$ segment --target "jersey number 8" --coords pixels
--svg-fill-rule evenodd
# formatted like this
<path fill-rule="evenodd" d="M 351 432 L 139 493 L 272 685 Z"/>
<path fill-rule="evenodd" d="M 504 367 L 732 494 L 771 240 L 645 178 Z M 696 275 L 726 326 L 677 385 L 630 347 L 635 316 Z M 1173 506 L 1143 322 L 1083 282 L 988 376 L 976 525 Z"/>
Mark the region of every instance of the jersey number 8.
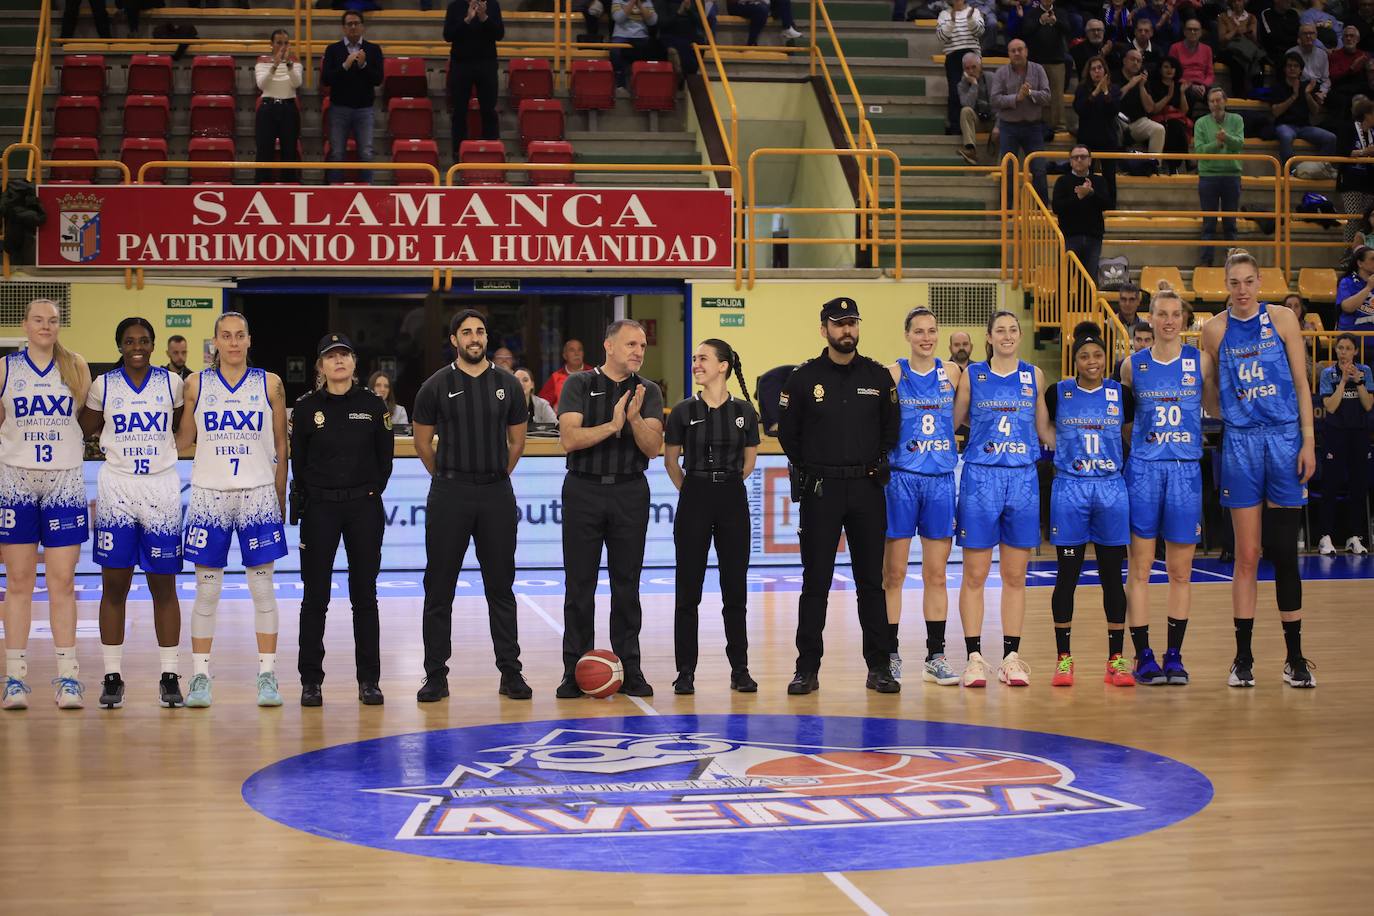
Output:
<path fill-rule="evenodd" d="M 930 414 L 923 414 L 921 422 L 921 434 L 929 437 L 935 433 L 936 423 L 936 419 L 934 415 Z"/>

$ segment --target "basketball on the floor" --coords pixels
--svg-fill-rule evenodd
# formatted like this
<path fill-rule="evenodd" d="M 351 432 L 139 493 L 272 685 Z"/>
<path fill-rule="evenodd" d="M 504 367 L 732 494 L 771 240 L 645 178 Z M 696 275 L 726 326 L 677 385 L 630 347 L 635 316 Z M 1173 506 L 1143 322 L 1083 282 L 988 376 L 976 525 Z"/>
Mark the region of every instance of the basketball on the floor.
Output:
<path fill-rule="evenodd" d="M 621 687 L 624 677 L 623 665 L 618 656 L 607 650 L 595 649 L 580 657 L 575 669 L 575 678 L 580 689 L 586 694 L 596 698 L 604 698 L 615 694 Z"/>

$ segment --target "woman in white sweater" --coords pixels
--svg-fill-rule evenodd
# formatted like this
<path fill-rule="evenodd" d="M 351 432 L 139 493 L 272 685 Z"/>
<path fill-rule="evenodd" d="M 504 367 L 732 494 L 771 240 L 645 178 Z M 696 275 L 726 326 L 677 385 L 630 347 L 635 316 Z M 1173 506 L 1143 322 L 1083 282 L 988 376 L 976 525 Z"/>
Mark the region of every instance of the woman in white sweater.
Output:
<path fill-rule="evenodd" d="M 271 33 L 272 53 L 259 58 L 255 68 L 255 82 L 262 94 L 256 113 L 256 130 L 257 160 L 261 162 L 290 161 L 299 159 L 300 115 L 296 94 L 303 77 L 302 67 L 291 48 L 289 34 L 282 28 Z M 260 184 L 280 181 L 290 183 L 299 182 L 299 172 L 293 169 L 257 169 L 256 181 Z"/>

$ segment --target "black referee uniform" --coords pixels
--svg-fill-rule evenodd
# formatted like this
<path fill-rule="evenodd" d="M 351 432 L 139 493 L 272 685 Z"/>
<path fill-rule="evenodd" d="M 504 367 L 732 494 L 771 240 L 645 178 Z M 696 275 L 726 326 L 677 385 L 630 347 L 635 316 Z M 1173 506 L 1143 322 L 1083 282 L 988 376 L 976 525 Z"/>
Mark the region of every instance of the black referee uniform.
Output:
<path fill-rule="evenodd" d="M 501 673 L 501 693 L 516 699 L 528 699 L 531 691 L 522 676 L 514 589 L 517 511 L 509 474 L 511 436 L 523 448 L 527 411 L 521 385 L 513 374 L 488 362 L 480 375 L 471 376 L 452 363 L 430 377 L 417 393 L 412 416 L 414 424 L 435 427 L 439 441 L 426 508 L 426 547 L 425 596 L 422 621 L 426 681 L 416 698 L 427 703 L 448 695 L 452 602 L 469 541 L 474 541 L 488 607 L 489 623 L 497 667 Z"/>
<path fill-rule="evenodd" d="M 800 366 L 789 376 L 780 399 L 779 440 L 797 477 L 795 495 L 800 497 L 800 541 L 803 575 L 796 640 L 798 658 L 789 693 L 806 694 L 817 687 L 828 601 L 841 529 L 848 541 L 870 684 L 890 693 L 900 689 L 890 677 L 886 606 L 881 580 L 886 527 L 886 457 L 897 442 L 900 418 L 895 386 L 888 368 L 855 352 L 850 362 L 842 364 L 832 361 L 829 348 Z M 822 322 L 858 318 L 858 310 L 853 300 L 841 298 L 829 301 L 822 312 Z"/>
<path fill-rule="evenodd" d="M 650 461 L 636 443 L 628 418 L 619 433 L 590 447 L 569 452 L 563 490 L 563 543 L 565 570 L 564 641 L 564 685 L 560 686 L 560 698 L 580 695 L 573 680 L 577 660 L 593 647 L 595 631 L 595 588 L 604 543 L 611 595 L 609 632 L 612 650 L 623 662 L 626 693 L 646 687 L 641 667 L 639 636 L 642 615 L 639 592 L 649 514 L 649 487 L 644 473 Z M 580 413 L 583 428 L 610 423 L 618 400 L 641 385 L 646 389 L 640 413 L 643 418 L 660 418 L 663 414 L 662 393 L 656 384 L 633 373 L 617 383 L 598 369 L 569 375 L 558 400 L 558 414 Z"/>
<path fill-rule="evenodd" d="M 322 388 L 305 393 L 295 404 L 290 442 L 293 500 L 300 516 L 300 555 L 303 592 L 300 608 L 298 669 L 303 687 L 302 705 L 320 705 L 324 652 L 323 641 L 334 563 L 341 537 L 346 551 L 350 602 L 352 606 L 356 673 L 362 702 L 372 705 L 381 704 L 378 607 L 376 583 L 380 570 L 384 523 L 382 495 L 393 469 L 394 442 L 390 414 L 383 401 L 365 387 L 356 384 L 345 394 L 333 394 Z M 353 349 L 349 341 L 341 335 L 328 335 L 319 343 L 320 355 L 337 348 Z"/>
<path fill-rule="evenodd" d="M 727 658 L 731 666 L 731 688 L 748 692 L 758 689 L 748 672 L 748 646 L 746 624 L 746 600 L 751 528 L 747 496 L 742 475 L 746 449 L 760 444 L 758 415 L 749 402 L 729 396 L 717 409 L 709 406 L 699 394 L 678 403 L 667 417 L 665 444 L 682 448 L 683 481 L 674 522 L 676 557 L 674 638 L 676 664 L 679 675 L 674 691 L 691 694 L 698 657 L 698 611 L 712 538 L 717 553 Z"/>

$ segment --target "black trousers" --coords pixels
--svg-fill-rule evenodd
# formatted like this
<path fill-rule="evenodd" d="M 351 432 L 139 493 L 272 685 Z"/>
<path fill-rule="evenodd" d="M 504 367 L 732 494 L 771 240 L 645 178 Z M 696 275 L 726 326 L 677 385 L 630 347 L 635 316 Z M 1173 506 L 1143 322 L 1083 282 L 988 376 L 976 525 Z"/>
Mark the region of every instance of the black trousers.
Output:
<path fill-rule="evenodd" d="M 499 121 L 496 109 L 498 90 L 498 63 L 496 59 L 484 60 L 462 60 L 451 64 L 449 91 L 454 162 L 458 161 L 460 144 L 467 138 L 468 105 L 475 85 L 481 113 L 482 140 L 500 140 Z"/>
<path fill-rule="evenodd" d="M 680 673 L 694 672 L 698 658 L 698 612 L 711 542 L 714 538 L 718 561 L 727 658 L 733 671 L 742 671 L 748 668 L 746 616 L 746 600 L 751 528 L 746 490 L 741 478 L 725 482 L 689 477 L 683 483 L 674 524 L 676 569 L 674 634 L 676 667 Z"/>
<path fill-rule="evenodd" d="M 521 672 L 516 603 L 513 591 L 517 529 L 516 504 L 510 479 L 488 484 L 469 484 L 437 477 L 432 480 L 426 504 L 426 563 L 422 627 L 425 651 L 424 668 L 428 679 L 447 680 L 451 654 L 452 602 L 469 542 L 474 541 L 488 607 L 489 626 L 498 670 L 504 674 Z"/>
<path fill-rule="evenodd" d="M 297 160 L 300 132 L 300 115 L 294 101 L 278 102 L 264 99 L 256 114 L 256 139 L 257 157 L 259 162 L 292 161 Z M 277 182 L 292 183 L 299 181 L 299 170 L 258 169 L 256 173 L 256 181 L 260 184 Z M 276 149 L 280 141 L 280 154 Z"/>
<path fill-rule="evenodd" d="M 110 20 L 105 0 L 85 0 L 91 8 L 94 27 L 99 37 L 108 39 L 112 37 Z M 66 0 L 63 11 L 60 37 L 69 38 L 74 36 L 78 20 L 80 7 L 83 0 Z"/>
<path fill-rule="evenodd" d="M 605 548 L 611 596 L 609 634 L 612 651 L 621 659 L 627 678 L 642 674 L 639 639 L 642 617 L 639 588 L 645 548 L 650 500 L 648 482 L 642 475 L 619 483 L 603 484 L 568 473 L 562 486 L 563 516 L 562 536 L 565 565 L 565 591 L 563 656 L 565 677 L 573 675 L 578 659 L 595 646 L 595 592 L 603 544 Z"/>
<path fill-rule="evenodd" d="M 356 672 L 358 683 L 375 683 L 380 679 L 379 624 L 376 582 L 380 571 L 384 521 L 382 501 L 379 495 L 340 502 L 311 501 L 301 521 L 300 557 L 303 592 L 299 616 L 299 648 L 298 669 L 302 684 L 320 684 L 324 681 L 323 661 L 325 654 L 323 640 L 335 560 L 341 536 L 347 557 L 349 596 L 352 607 Z"/>
<path fill-rule="evenodd" d="M 1338 550 L 1350 536 L 1366 536 L 1366 511 L 1368 487 L 1369 439 L 1368 432 L 1362 428 L 1351 429 L 1326 426 L 1322 430 L 1322 442 L 1318 452 L 1322 459 L 1320 499 L 1317 503 L 1319 535 L 1330 535 Z M 1344 524 L 1338 527 L 1336 523 L 1338 501 L 1345 502 Z"/>
<path fill-rule="evenodd" d="M 885 596 L 882 587 L 882 569 L 886 527 L 886 505 L 884 488 L 873 478 L 841 479 L 824 479 L 821 495 L 807 494 L 800 503 L 800 542 L 803 571 L 796 642 L 798 652 L 797 671 L 807 673 L 818 672 L 824 649 L 823 632 L 841 530 L 848 540 L 857 598 L 859 620 L 863 634 L 863 654 L 869 670 L 881 669 L 888 664 L 889 645 Z"/>

